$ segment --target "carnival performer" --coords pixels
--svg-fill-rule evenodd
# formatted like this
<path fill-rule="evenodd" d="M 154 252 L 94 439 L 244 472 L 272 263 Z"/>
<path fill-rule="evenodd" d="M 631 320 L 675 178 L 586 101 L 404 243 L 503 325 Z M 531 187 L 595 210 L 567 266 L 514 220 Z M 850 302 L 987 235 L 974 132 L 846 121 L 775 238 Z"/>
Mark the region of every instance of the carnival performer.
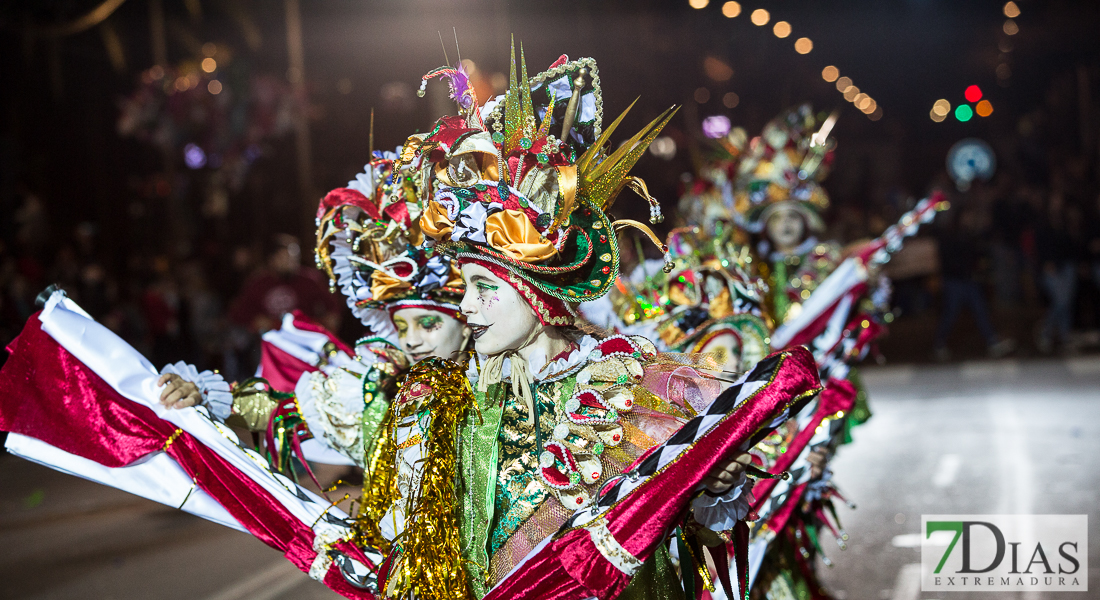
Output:
<path fill-rule="evenodd" d="M 437 240 L 436 249 L 457 259 L 467 285 L 461 307 L 473 332 L 477 355 L 466 374 L 476 389 L 467 401 L 444 368 L 414 369 L 396 400 L 390 443 L 399 452 L 394 477 L 400 492 L 383 521 L 399 523 L 400 554 L 390 572 L 387 595 L 429 597 L 553 597 L 572 589 L 565 597 L 672 597 L 682 594 L 681 573 L 690 588 L 696 579 L 687 547 L 700 548 L 692 532 L 703 526 L 728 531 L 748 512 L 741 444 L 710 456 L 693 477 L 660 494 L 624 483 L 645 480 L 636 470 L 684 431 L 726 386 L 684 359 L 663 362 L 655 346 L 643 337 L 619 335 L 600 340 L 576 330 L 577 303 L 603 296 L 618 276 L 617 228 L 628 225 L 652 234 L 642 223 L 610 220 L 605 211 L 627 184 L 650 200 L 654 219 L 660 211 L 640 180 L 627 176 L 630 168 L 672 115 L 667 111 L 613 152 L 606 153 L 607 140 L 621 119 L 601 130 L 602 98 L 595 61 L 562 59 L 529 80 L 522 59 L 517 66 L 514 56 L 508 92 L 480 109 L 456 69 L 434 71 L 448 78 L 462 114 L 441 119 L 429 133 L 410 138 L 402 155 L 414 150 L 424 163 L 422 231 Z M 610 518 L 600 500 L 620 495 L 630 498 L 619 506 L 654 505 L 649 531 L 634 538 L 606 529 L 624 524 Z M 680 573 L 675 572 L 667 549 L 668 536 L 676 526 L 689 541 L 679 554 Z M 598 557 L 588 556 L 591 546 L 570 550 L 569 523 L 600 550 Z M 568 562 L 582 555 L 592 576 L 586 577 Z M 604 526 L 588 538 L 593 519 Z M 463 415 L 460 407 L 471 404 L 479 408 Z M 465 494 L 448 487 L 457 478 Z M 429 573 L 450 575 L 430 580 Z"/>
<path fill-rule="evenodd" d="M 450 258 L 423 247 L 418 220 L 421 208 L 414 176 L 417 164 L 406 164 L 394 174 L 395 153 L 381 151 L 348 186 L 330 191 L 318 205 L 316 263 L 346 298 L 348 307 L 370 332 L 350 349 L 324 328 L 296 314 L 284 315 L 283 326 L 264 335 L 264 359 L 259 379 L 243 382 L 236 390 L 231 422 L 265 434 L 274 467 L 293 474 L 288 460 L 293 452 L 301 458 L 331 464 L 340 462 L 324 450 L 333 449 L 354 465 L 363 467 L 390 403 L 397 379 L 403 376 L 409 365 L 432 355 L 455 361 L 470 342 L 471 335 L 457 306 L 465 286 Z M 195 387 L 169 375 L 168 389 Z M 301 444 L 319 441 L 324 448 Z"/>
<path fill-rule="evenodd" d="M 630 279 L 621 278 L 608 297 L 581 306 L 586 318 L 619 331 L 649 333 L 673 350 L 714 353 L 727 371 L 746 371 L 769 353 L 774 325 L 764 301 L 769 289 L 757 275 L 747 233 L 735 225 L 733 180 L 746 147 L 743 131 L 737 129 L 710 144 L 705 154 L 699 151 L 695 175 L 686 177 L 678 211 L 686 226 L 672 230 L 667 241 L 675 268 L 667 276 L 651 264 L 638 266 Z M 754 518 L 748 561 L 750 587 L 755 581 L 775 531 L 784 536 L 787 511 L 803 497 L 789 492 L 800 485 L 817 484 L 823 475 L 830 435 L 818 425 L 831 421 L 844 406 L 836 401 L 844 397 L 831 390 L 749 450 L 754 467 L 771 473 L 791 472 L 791 481 L 763 481 L 754 490 Z"/>
<path fill-rule="evenodd" d="M 436 71 L 449 77 L 463 114 L 441 120 L 430 133 L 410 138 L 399 158 L 403 163 L 421 155 L 422 230 L 438 242 L 432 251 L 455 259 L 468 286 L 460 304 L 480 354 L 466 366 L 432 357 L 412 366 L 381 427 L 365 465 L 365 488 L 355 520 L 268 469 L 202 406 L 169 410 L 159 402 L 158 373 L 139 355 L 58 294 L 28 324 L 0 375 L 0 427 L 15 432 L 8 438 L 40 448 L 22 454 L 123 489 L 173 493 L 160 499 L 246 530 L 285 553 L 297 566 L 347 597 L 498 598 L 680 597 L 706 569 L 701 540 L 707 527 L 746 542 L 743 519 L 749 507 L 740 456 L 820 391 L 814 359 L 802 348 L 771 355 L 732 385 L 702 372 L 705 365 L 663 356 L 644 338 L 619 336 L 596 340 L 575 330 L 576 303 L 603 295 L 618 276 L 617 227 L 605 213 L 622 188 L 645 189 L 628 171 L 671 115 L 670 109 L 612 153 L 607 142 L 620 120 L 603 130 L 599 77 L 594 60 L 561 60 L 529 81 L 521 59 L 504 97 L 480 108 L 458 67 Z"/>
<path fill-rule="evenodd" d="M 754 529 L 755 562 L 753 598 L 790 597 L 829 598 L 814 572 L 815 556 L 830 564 L 821 550 L 819 531 L 828 528 L 842 549 L 847 538 L 836 517 L 835 502 L 847 502 L 836 489 L 827 462 L 838 446 L 849 441 L 851 428 L 870 417 L 866 396 L 853 365 L 867 355 L 871 343 L 883 332 L 889 296 L 889 282 L 877 270 L 919 226 L 947 206 L 938 195 L 922 201 L 878 239 L 842 251 L 838 243 L 821 241 L 815 236 L 824 230 L 821 214 L 830 204 L 820 181 L 825 177 L 836 144 L 828 137 L 837 115 L 816 115 L 807 104 L 779 115 L 744 150 L 732 190 L 736 216 L 744 228 L 759 237 L 754 263 L 769 284 L 769 307 L 778 325 L 771 337 L 773 349 L 805 344 L 814 354 L 826 389 L 813 411 L 806 410 L 770 439 L 774 445 L 771 469 L 788 469 L 793 476 L 788 480 L 763 482 L 758 491 L 761 497 L 755 508 L 763 517 Z"/>

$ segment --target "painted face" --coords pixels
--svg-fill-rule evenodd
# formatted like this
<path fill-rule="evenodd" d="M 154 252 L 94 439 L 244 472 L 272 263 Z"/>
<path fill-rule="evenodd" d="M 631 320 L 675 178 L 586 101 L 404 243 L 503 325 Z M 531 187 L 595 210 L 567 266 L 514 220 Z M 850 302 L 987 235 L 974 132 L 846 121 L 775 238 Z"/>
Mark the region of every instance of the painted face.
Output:
<path fill-rule="evenodd" d="M 460 308 L 473 334 L 475 349 L 482 354 L 491 356 L 518 349 L 528 340 L 532 338 L 535 331 L 541 326 L 532 308 L 512 286 L 481 265 L 467 263 L 462 266 L 462 274 L 466 284 L 466 290 Z"/>
<path fill-rule="evenodd" d="M 782 251 L 793 249 L 804 240 L 805 232 L 805 221 L 794 208 L 782 207 L 776 210 L 768 219 L 766 226 L 767 235 L 776 248 Z"/>
<path fill-rule="evenodd" d="M 403 349 L 414 363 L 431 356 L 452 360 L 457 359 L 461 351 L 466 347 L 471 335 L 470 329 L 457 319 L 429 309 L 410 307 L 394 311 L 393 322 L 398 332 L 399 341 Z"/>

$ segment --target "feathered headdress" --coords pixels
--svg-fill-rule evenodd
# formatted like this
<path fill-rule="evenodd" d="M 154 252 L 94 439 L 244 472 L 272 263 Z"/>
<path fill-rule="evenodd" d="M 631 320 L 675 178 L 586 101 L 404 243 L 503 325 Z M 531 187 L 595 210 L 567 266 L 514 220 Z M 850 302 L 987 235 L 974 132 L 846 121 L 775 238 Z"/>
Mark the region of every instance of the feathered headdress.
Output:
<path fill-rule="evenodd" d="M 657 201 L 649 195 L 643 181 L 627 174 L 676 111 L 671 107 L 612 152 L 608 142 L 626 113 L 621 114 L 606 130 L 602 128 L 603 103 L 597 66 L 593 59 L 570 61 L 564 55 L 547 70 L 529 79 L 522 50 L 518 64 L 513 46 L 508 92 L 479 108 L 475 99 L 468 107 L 459 101 L 460 116 L 441 118 L 430 132 L 408 139 L 401 158 L 421 158 L 421 184 L 427 201 L 421 220 L 422 232 L 438 241 L 439 248 L 463 261 L 477 261 L 513 283 L 527 299 L 545 324 L 564 325 L 573 323 L 572 304 L 604 295 L 620 270 L 615 231 L 624 226 L 639 227 L 664 249 L 646 225 L 632 221 L 611 221 L 606 213 L 624 187 L 630 187 L 649 201 L 653 223 L 661 218 Z M 470 97 L 453 74 L 436 69 L 451 79 L 454 97 Z"/>

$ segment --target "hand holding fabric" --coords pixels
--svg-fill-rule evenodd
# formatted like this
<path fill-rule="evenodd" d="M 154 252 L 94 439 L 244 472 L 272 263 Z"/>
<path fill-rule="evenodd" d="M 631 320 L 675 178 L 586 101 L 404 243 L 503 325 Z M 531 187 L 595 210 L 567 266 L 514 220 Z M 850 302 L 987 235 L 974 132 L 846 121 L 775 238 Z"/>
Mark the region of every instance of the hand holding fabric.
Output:
<path fill-rule="evenodd" d="M 202 396 L 198 387 L 195 383 L 185 380 L 175 373 L 164 373 L 157 381 L 158 386 L 164 385 L 159 400 L 166 407 L 172 409 L 180 409 L 198 405 L 202 403 Z"/>

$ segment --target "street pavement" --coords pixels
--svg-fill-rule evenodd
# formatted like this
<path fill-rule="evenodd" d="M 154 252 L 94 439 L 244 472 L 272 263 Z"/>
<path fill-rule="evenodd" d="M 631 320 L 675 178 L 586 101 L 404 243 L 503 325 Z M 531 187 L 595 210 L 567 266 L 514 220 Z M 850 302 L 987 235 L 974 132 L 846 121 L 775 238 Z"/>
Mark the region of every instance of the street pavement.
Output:
<path fill-rule="evenodd" d="M 1100 598 L 1100 462 L 1100 358 L 1079 358 L 1066 360 L 982 362 L 930 367 L 870 367 L 863 370 L 875 417 L 854 432 L 854 442 L 841 448 L 833 463 L 839 487 L 859 508 L 839 510 L 849 536 L 848 549 L 842 552 L 825 533 L 822 542 L 835 566 L 821 569 L 825 583 L 839 600 L 946 600 L 1018 598 L 1029 600 Z M 1 456 L 0 469 L 0 599 L 207 600 L 311 600 L 339 597 L 293 568 L 280 554 L 248 536 L 171 509 L 8 456 Z M 1089 594 L 1000 594 L 922 593 L 919 588 L 919 527 L 921 514 L 1088 514 L 1090 527 Z"/>
<path fill-rule="evenodd" d="M 986 600 L 1008 598 L 1039 600 L 1100 598 L 1100 392 L 1100 358 L 1083 357 L 1063 360 L 994 361 L 932 367 L 892 367 L 863 369 L 874 417 L 854 432 L 854 442 L 841 448 L 833 461 L 838 487 L 858 509 L 840 508 L 840 517 L 850 537 L 847 550 L 841 551 L 826 532 L 822 544 L 835 566 L 819 568 L 828 587 L 839 600 Z M 920 592 L 920 531 L 921 514 L 1087 514 L 1089 525 L 1089 593 Z"/>

